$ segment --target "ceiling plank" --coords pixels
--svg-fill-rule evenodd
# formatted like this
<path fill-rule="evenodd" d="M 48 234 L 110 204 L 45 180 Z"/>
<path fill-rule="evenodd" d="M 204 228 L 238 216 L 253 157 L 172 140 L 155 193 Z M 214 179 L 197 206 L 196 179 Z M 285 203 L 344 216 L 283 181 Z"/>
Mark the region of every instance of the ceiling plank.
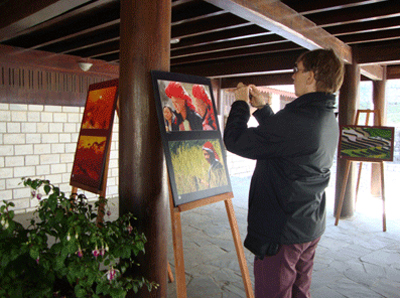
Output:
<path fill-rule="evenodd" d="M 383 1 L 366 5 L 362 5 L 350 7 L 334 11 L 327 11 L 319 13 L 312 14 L 308 14 L 307 18 L 316 23 L 320 26 L 330 26 L 344 24 L 348 24 L 362 22 L 384 18 L 396 17 L 400 16 L 400 7 L 397 2 L 394 6 L 393 1 Z"/>
<path fill-rule="evenodd" d="M 14 36 L 19 32 L 53 18 L 83 4 L 91 1 L 89 0 L 34 0 L 36 1 L 28 0 L 19 0 L 17 1 L 9 1 L 2 5 L 0 11 L 0 40 L 4 40 Z"/>
<path fill-rule="evenodd" d="M 249 0 L 245 1 L 237 0 L 204 0 L 221 8 L 273 32 L 287 39 L 292 41 L 309 50 L 320 48 L 331 48 L 346 62 L 351 63 L 352 57 L 351 48 L 337 38 L 333 36 L 323 29 L 318 27 L 312 22 L 283 3 L 275 0 Z"/>
<path fill-rule="evenodd" d="M 254 55 L 242 56 L 211 61 L 204 61 L 196 63 L 190 63 L 182 65 L 173 65 L 171 62 L 171 71 L 181 73 L 202 76 L 212 78 L 222 78 L 240 76 L 245 76 L 260 75 L 280 73 L 288 73 L 292 72 L 293 67 L 299 55 L 305 51 L 303 50 L 292 50 L 284 53 L 280 52 L 271 53 L 259 55 Z"/>
<path fill-rule="evenodd" d="M 398 40 L 393 40 L 376 43 L 370 43 L 354 45 L 353 50 L 354 55 L 356 60 L 359 64 L 372 64 L 376 63 L 383 64 L 395 64 L 400 62 L 400 39 L 396 39 Z"/>
<path fill-rule="evenodd" d="M 367 5 L 372 3 L 381 2 L 387 0 L 337 0 L 332 3 L 334 1 L 309 1 L 287 0 L 283 0 L 282 2 L 289 6 L 300 13 L 304 15 L 313 13 L 330 11 L 334 10 L 363 5 Z"/>

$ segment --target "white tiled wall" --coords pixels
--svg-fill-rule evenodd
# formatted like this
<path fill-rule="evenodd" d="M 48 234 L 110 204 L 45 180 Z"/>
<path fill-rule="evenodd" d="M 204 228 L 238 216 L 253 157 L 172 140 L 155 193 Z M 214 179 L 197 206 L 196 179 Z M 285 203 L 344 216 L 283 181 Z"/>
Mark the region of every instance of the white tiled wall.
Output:
<path fill-rule="evenodd" d="M 50 180 L 54 184 L 60 187 L 63 192 L 70 193 L 71 189 L 69 182 L 84 108 L 74 107 L 10 104 L 0 104 L 0 200 L 12 200 L 15 205 L 15 212 L 22 213 L 32 211 L 36 205 L 37 201 L 30 198 L 30 190 L 19 183 L 22 177 L 41 178 Z M 110 158 L 107 186 L 107 197 L 115 197 L 118 192 L 118 119 L 115 115 Z M 87 197 L 96 198 L 94 194 L 86 192 Z"/>

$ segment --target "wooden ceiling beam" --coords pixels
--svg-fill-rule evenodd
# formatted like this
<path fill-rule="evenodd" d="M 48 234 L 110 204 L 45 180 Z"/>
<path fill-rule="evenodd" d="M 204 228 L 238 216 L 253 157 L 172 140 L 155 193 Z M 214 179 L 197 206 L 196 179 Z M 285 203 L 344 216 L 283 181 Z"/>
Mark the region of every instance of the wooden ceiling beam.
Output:
<path fill-rule="evenodd" d="M 97 31 L 116 25 L 120 24 L 120 19 L 118 19 L 112 21 L 95 26 L 87 29 L 70 34 L 66 36 L 61 36 L 63 37 L 53 39 L 44 43 L 38 44 L 30 48 L 31 49 L 36 49 L 43 50 L 47 47 L 67 40 L 75 38 Z"/>
<path fill-rule="evenodd" d="M 206 62 L 212 60 L 223 60 L 242 57 L 258 55 L 264 55 L 279 52 L 281 53 L 285 51 L 297 49 L 301 49 L 301 47 L 294 43 L 284 40 L 286 41 L 250 46 L 246 46 L 228 49 L 224 49 L 223 54 L 219 51 L 200 53 L 196 53 L 192 55 L 176 56 L 171 56 L 171 65 L 185 64 L 188 63 Z"/>
<path fill-rule="evenodd" d="M 192 55 L 199 55 L 216 52 L 233 50 L 243 48 L 253 48 L 259 46 L 264 46 L 273 44 L 278 43 L 287 43 L 287 41 L 278 36 L 274 34 L 273 35 L 269 34 L 270 35 L 255 36 L 257 37 L 251 37 L 244 39 L 232 40 L 198 46 L 185 48 L 171 51 L 171 58 L 176 57 L 186 57 Z"/>
<path fill-rule="evenodd" d="M 336 36 L 336 37 L 346 35 L 358 33 L 374 32 L 378 32 L 382 30 L 395 29 L 400 28 L 400 17 L 394 17 L 392 18 L 387 18 L 367 21 L 354 23 L 350 26 L 347 24 L 328 27 L 324 27 L 329 33 Z"/>
<path fill-rule="evenodd" d="M 273 0 L 249 0 L 245 1 L 237 0 L 204 0 L 229 12 L 258 25 L 296 43 L 305 48 L 310 50 L 320 48 L 332 48 L 338 55 L 341 58 L 348 63 L 351 63 L 352 57 L 351 48 L 337 38 L 333 36 L 323 29 L 318 27 L 312 22 L 286 5 L 279 1 Z"/>
<path fill-rule="evenodd" d="M 305 15 L 313 13 L 329 11 L 357 6 L 365 5 L 382 1 L 387 1 L 385 0 L 338 0 L 334 1 L 333 7 L 331 1 L 308 1 L 288 0 L 284 0 L 280 2 L 282 2 L 289 6 L 301 14 Z"/>
<path fill-rule="evenodd" d="M 236 88 L 239 82 L 241 82 L 247 85 L 249 84 L 253 84 L 257 86 L 261 86 L 284 85 L 289 85 L 293 83 L 292 73 L 283 73 L 281 74 L 262 75 L 252 76 L 239 77 L 225 78 L 221 79 L 221 88 L 224 89 L 232 88 Z"/>
<path fill-rule="evenodd" d="M 387 79 L 400 79 L 400 65 L 388 65 L 387 68 Z"/>
<path fill-rule="evenodd" d="M 212 32 L 200 35 L 190 36 L 192 37 L 186 37 L 182 39 L 176 44 L 171 44 L 171 51 L 173 51 L 193 47 L 222 42 L 228 41 L 235 40 L 245 39 L 253 37 L 269 35 L 274 34 L 270 32 L 253 24 L 247 24 L 249 25 L 240 27 L 240 31 L 236 28 L 228 29 L 222 31 Z M 176 38 L 174 35 L 172 38 Z"/>
<path fill-rule="evenodd" d="M 379 81 L 383 80 L 384 76 L 384 67 L 378 64 L 374 64 L 370 65 L 367 65 L 361 66 L 360 70 L 361 74 L 371 80 L 375 81 Z"/>
<path fill-rule="evenodd" d="M 217 32 L 222 30 L 226 30 L 231 28 L 235 28 L 239 30 L 240 27 L 248 26 L 249 22 L 241 18 L 234 15 L 228 13 L 224 13 L 224 14 L 203 19 L 196 20 L 191 22 L 180 24 L 172 24 L 171 29 L 171 38 L 184 38 L 192 36 L 201 35 L 207 33 Z"/>
<path fill-rule="evenodd" d="M 19 0 L 17 1 L 7 1 L 0 6 L 0 41 L 2 41 L 13 37 L 20 32 L 51 19 L 74 8 L 83 5 L 91 0 L 34 0 L 36 1 L 28 0 Z"/>
<path fill-rule="evenodd" d="M 345 24 L 349 24 L 367 21 L 374 20 L 381 18 L 387 18 L 396 17 L 400 16 L 400 7 L 397 5 L 393 5 L 393 2 L 389 1 L 383 1 L 379 2 L 374 2 L 367 5 L 358 5 L 338 10 L 331 10 L 318 13 L 311 14 L 307 14 L 307 18 L 316 23 L 320 26 L 331 26 Z"/>
<path fill-rule="evenodd" d="M 358 44 L 353 46 L 353 51 L 356 61 L 360 64 L 392 64 L 400 62 L 400 39 L 396 39 L 377 43 L 372 43 Z"/>
<path fill-rule="evenodd" d="M 183 65 L 173 65 L 171 62 L 171 71 L 180 73 L 189 74 L 213 78 L 221 78 L 242 76 L 261 75 L 279 73 L 287 73 L 291 72 L 298 57 L 305 50 L 292 50 L 283 53 L 279 51 L 278 52 L 259 55 L 253 55 L 241 56 L 211 61 L 204 61 L 196 63 L 192 63 Z"/>

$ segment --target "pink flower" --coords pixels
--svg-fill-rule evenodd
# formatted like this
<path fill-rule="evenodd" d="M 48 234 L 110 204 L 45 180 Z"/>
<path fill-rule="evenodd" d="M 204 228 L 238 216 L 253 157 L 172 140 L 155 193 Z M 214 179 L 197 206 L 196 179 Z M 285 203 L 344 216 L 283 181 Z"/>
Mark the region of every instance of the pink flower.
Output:
<path fill-rule="evenodd" d="M 38 200 L 41 200 L 42 196 L 42 194 L 38 193 L 36 197 L 37 197 Z"/>
<path fill-rule="evenodd" d="M 111 216 L 111 211 L 109 209 L 107 212 L 107 216 Z"/>
<path fill-rule="evenodd" d="M 77 252 L 76 252 L 79 258 L 82 258 L 83 256 L 83 252 L 80 246 L 79 247 L 79 248 Z"/>
<path fill-rule="evenodd" d="M 39 265 L 40 258 L 39 256 L 36 260 L 36 263 Z"/>
<path fill-rule="evenodd" d="M 133 228 L 130 223 L 129 226 L 127 228 L 129 234 L 131 234 L 132 230 L 133 232 Z"/>
<path fill-rule="evenodd" d="M 96 258 L 100 255 L 101 255 L 101 253 L 99 249 L 98 251 L 97 244 L 95 250 L 92 251 L 93 256 Z"/>
<path fill-rule="evenodd" d="M 31 192 L 32 197 L 35 197 L 36 196 L 36 192 L 37 191 L 33 190 Z"/>
<path fill-rule="evenodd" d="M 111 281 L 116 277 L 118 271 L 119 273 L 119 270 L 114 269 L 111 265 L 111 268 L 107 271 L 105 275 L 106 275 L 107 279 Z"/>

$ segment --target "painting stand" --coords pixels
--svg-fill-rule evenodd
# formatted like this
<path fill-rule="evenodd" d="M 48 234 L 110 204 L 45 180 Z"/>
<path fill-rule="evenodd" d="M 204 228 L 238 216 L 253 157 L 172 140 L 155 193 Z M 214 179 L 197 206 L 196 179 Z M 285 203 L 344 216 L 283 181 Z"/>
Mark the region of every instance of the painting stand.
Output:
<path fill-rule="evenodd" d="M 185 276 L 184 260 L 182 231 L 181 220 L 181 213 L 186 211 L 218 202 L 224 201 L 234 241 L 244 284 L 247 298 L 254 298 L 254 296 L 252 288 L 248 269 L 243 247 L 241 241 L 237 222 L 232 203 L 233 193 L 229 192 L 199 200 L 187 203 L 174 207 L 173 199 L 171 189 L 170 190 L 170 206 L 172 230 L 175 265 L 176 283 L 177 298 L 186 298 L 187 294 Z"/>
<path fill-rule="evenodd" d="M 104 171 L 103 176 L 103 180 L 102 188 L 97 192 L 93 192 L 105 199 L 106 199 L 106 190 L 108 174 L 109 163 L 111 147 L 110 145 L 106 154 L 106 159 Z M 105 205 L 102 201 L 99 204 L 97 216 L 96 220 L 97 224 L 103 222 L 104 215 L 105 211 L 104 209 Z M 77 186 L 72 186 L 71 194 L 77 194 L 78 188 Z M 116 112 L 119 118 L 119 99 L 117 99 L 116 108 Z M 110 138 L 110 142 L 111 144 L 111 140 Z"/>
<path fill-rule="evenodd" d="M 345 193 L 347 187 L 351 165 L 351 163 L 357 161 L 351 160 L 347 160 L 345 167 L 345 174 L 343 186 L 342 186 L 337 209 L 336 214 L 336 218 L 335 223 L 336 227 L 338 225 L 343 205 Z M 385 200 L 384 177 L 384 164 L 382 160 L 378 162 L 374 162 L 380 164 L 381 182 L 381 193 L 383 208 L 382 216 L 383 216 L 382 220 L 383 224 L 383 232 L 387 231 L 386 230 L 386 207 Z M 358 110 L 356 116 L 355 124 L 357 124 L 359 120 L 360 113 L 366 113 L 366 118 L 365 125 L 368 125 L 370 114 L 374 114 L 374 116 L 378 117 L 378 125 L 381 125 L 381 120 L 379 110 Z M 362 167 L 363 162 L 359 162 L 359 168 L 357 182 L 356 190 L 355 203 L 357 203 L 357 199 L 360 182 L 361 173 Z"/>

